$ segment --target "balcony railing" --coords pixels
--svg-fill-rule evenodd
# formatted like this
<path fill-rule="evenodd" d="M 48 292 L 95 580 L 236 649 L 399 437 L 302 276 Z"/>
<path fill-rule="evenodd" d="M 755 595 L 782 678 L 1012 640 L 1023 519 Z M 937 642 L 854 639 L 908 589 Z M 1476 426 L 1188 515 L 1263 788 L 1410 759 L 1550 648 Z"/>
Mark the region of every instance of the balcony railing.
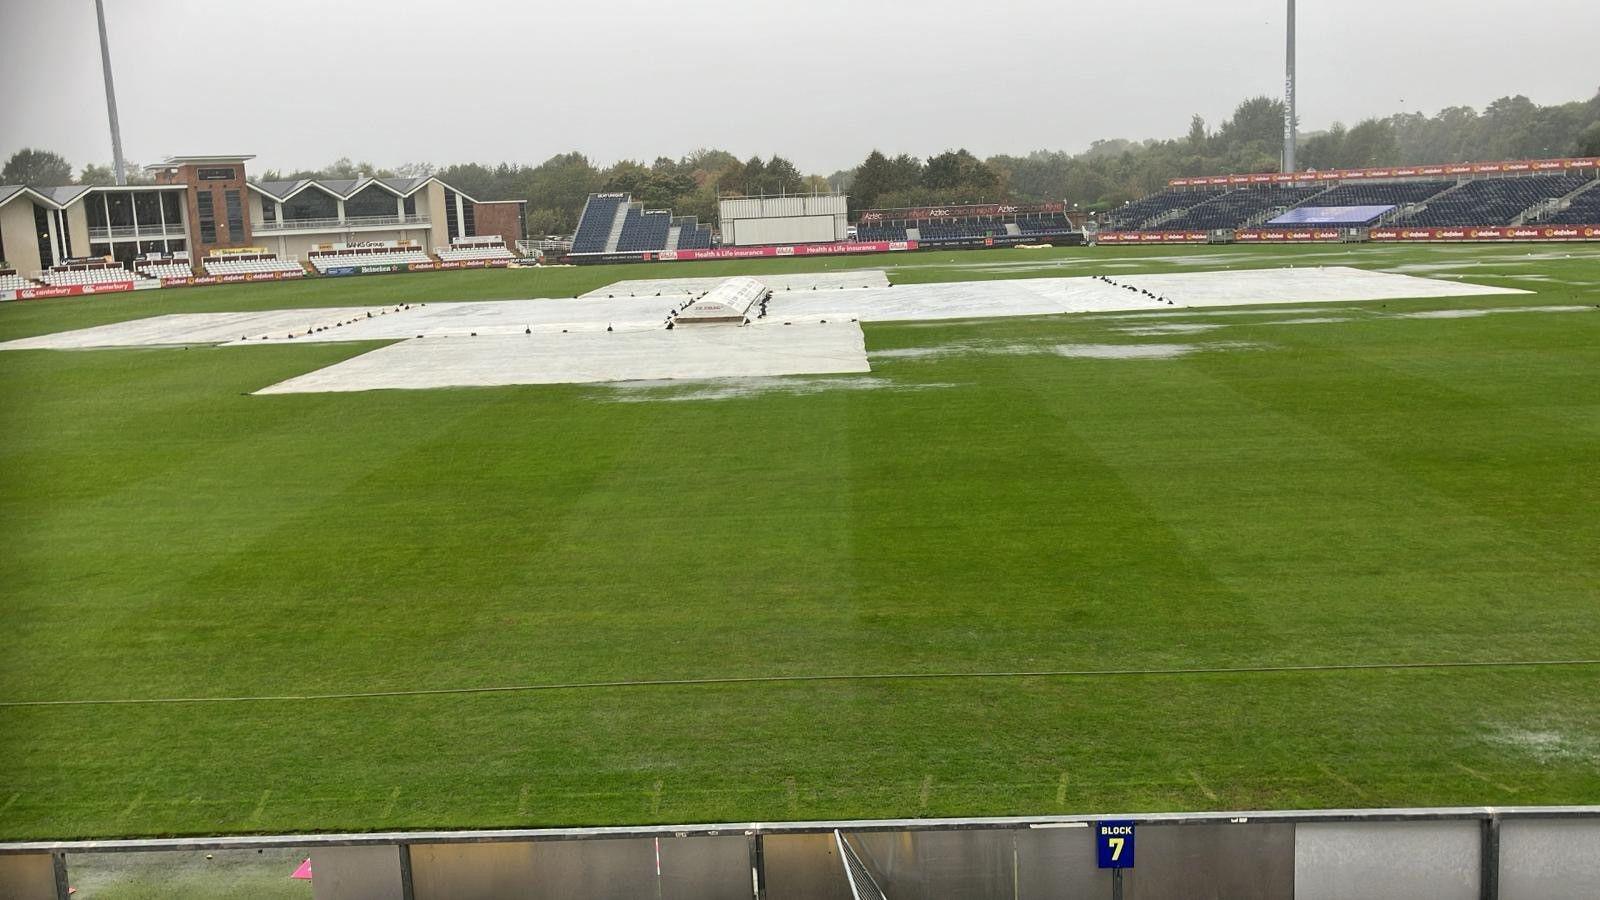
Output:
<path fill-rule="evenodd" d="M 329 232 L 378 227 L 392 228 L 397 227 L 428 227 L 431 223 L 430 217 L 425 215 L 347 217 L 342 221 L 337 218 L 291 219 L 280 221 L 268 220 L 251 224 L 253 232 L 258 234 L 297 231 Z"/>
<path fill-rule="evenodd" d="M 164 228 L 160 223 L 140 225 L 136 228 L 132 226 L 117 226 L 106 228 L 90 227 L 89 232 L 89 240 L 97 242 L 128 239 L 157 240 L 164 238 L 183 238 L 187 236 L 183 225 L 179 223 L 167 223 Z"/>

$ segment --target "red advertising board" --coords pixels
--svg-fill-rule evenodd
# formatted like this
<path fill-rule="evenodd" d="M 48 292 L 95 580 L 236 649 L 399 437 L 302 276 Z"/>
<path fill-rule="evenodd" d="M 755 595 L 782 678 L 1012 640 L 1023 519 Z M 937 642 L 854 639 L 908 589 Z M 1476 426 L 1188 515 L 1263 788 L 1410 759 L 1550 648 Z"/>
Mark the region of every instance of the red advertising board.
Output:
<path fill-rule="evenodd" d="M 50 286 L 35 288 L 24 288 L 16 291 L 16 299 L 22 300 L 121 292 L 134 291 L 134 283 L 129 281 L 99 283 L 64 286 Z"/>
<path fill-rule="evenodd" d="M 1242 242 L 1280 242 L 1335 241 L 1341 240 L 1343 234 L 1339 229 L 1316 228 L 1299 228 L 1295 229 L 1254 229 L 1235 232 L 1235 240 Z"/>
<path fill-rule="evenodd" d="M 1209 239 L 1207 232 L 1185 231 L 1177 232 L 1101 232 L 1095 238 L 1095 242 L 1103 244 L 1150 244 L 1173 243 L 1206 243 Z"/>
<path fill-rule="evenodd" d="M 163 287 L 179 287 L 286 280 L 304 277 L 304 271 L 234 273 L 223 275 L 165 277 L 160 280 Z"/>
<path fill-rule="evenodd" d="M 1546 172 L 1588 168 L 1600 168 L 1600 157 L 1438 164 L 1421 166 L 1312 171 L 1289 173 L 1258 173 L 1216 176 L 1201 176 L 1169 179 L 1169 187 L 1200 186 L 1234 186 L 1269 182 L 1334 181 L 1376 178 L 1438 176 L 1457 176 L 1477 174 L 1512 174 L 1532 172 Z"/>
<path fill-rule="evenodd" d="M 752 258 L 827 255 L 905 251 L 917 249 L 917 241 L 878 241 L 874 242 L 846 242 L 819 244 L 775 245 L 744 247 L 726 247 L 702 249 L 685 249 L 644 254 L 644 258 L 665 261 L 719 260 Z"/>
<path fill-rule="evenodd" d="M 1426 228 L 1386 228 L 1372 229 L 1368 234 L 1373 241 L 1600 241 L 1600 225 L 1559 225 L 1555 226 Z"/>

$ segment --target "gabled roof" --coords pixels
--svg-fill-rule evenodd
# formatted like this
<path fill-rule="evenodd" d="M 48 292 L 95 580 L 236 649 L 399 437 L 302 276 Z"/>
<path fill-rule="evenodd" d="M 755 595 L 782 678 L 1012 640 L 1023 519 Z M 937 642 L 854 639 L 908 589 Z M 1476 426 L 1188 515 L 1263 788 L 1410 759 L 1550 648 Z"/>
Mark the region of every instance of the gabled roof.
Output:
<path fill-rule="evenodd" d="M 251 188 L 280 202 L 286 201 L 302 191 L 314 187 L 342 199 L 347 199 L 374 185 L 403 197 L 410 196 L 431 182 L 437 182 L 444 187 L 459 194 L 468 201 L 477 202 L 475 198 L 433 176 L 411 178 L 303 179 L 297 181 L 249 182 Z"/>
<path fill-rule="evenodd" d="M 68 186 L 57 188 L 35 188 L 23 185 L 5 185 L 0 187 L 0 207 L 14 200 L 24 197 L 29 197 L 34 201 L 48 207 L 58 209 L 64 204 L 55 198 L 54 193 L 58 191 L 80 193 L 90 188 L 83 186 Z"/>
<path fill-rule="evenodd" d="M 94 186 L 84 185 L 67 185 L 40 189 L 42 193 L 47 194 L 53 202 L 59 206 L 64 207 L 80 196 L 92 190 Z"/>

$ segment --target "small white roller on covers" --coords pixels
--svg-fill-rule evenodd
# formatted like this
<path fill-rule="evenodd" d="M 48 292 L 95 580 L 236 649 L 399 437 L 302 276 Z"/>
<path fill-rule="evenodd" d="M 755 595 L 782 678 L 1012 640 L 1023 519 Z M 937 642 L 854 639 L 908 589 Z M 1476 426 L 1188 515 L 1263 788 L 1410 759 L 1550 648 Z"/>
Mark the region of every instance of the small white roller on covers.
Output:
<path fill-rule="evenodd" d="M 724 323 L 747 324 L 750 318 L 750 311 L 771 294 L 770 289 L 761 282 L 749 277 L 735 277 L 721 282 L 687 307 L 673 316 L 673 323 L 677 325 Z"/>

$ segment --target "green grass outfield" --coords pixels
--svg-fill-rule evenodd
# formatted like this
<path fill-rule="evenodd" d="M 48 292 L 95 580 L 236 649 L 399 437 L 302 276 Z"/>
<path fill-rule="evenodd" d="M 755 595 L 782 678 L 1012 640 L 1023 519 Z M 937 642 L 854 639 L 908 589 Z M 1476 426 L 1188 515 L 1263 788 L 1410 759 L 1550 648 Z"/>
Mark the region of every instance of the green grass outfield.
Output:
<path fill-rule="evenodd" d="M 973 345 L 1182 342 L 1233 346 L 1174 359 L 1126 360 L 987 353 L 874 359 L 875 388 L 658 403 L 603 385 L 250 397 L 247 392 L 369 350 L 374 344 L 0 353 L 0 701 L 276 696 L 720 677 L 1148 669 L 1600 659 L 1600 310 L 1404 319 L 1419 310 L 1600 304 L 1600 247 L 1114 248 L 365 277 L 4 304 L 0 339 L 161 313 L 572 294 L 621 278 L 886 266 L 895 282 L 1343 263 L 1529 289 L 1524 296 L 1339 305 L 1338 322 L 1289 326 L 1278 316 L 1207 314 L 1150 321 L 1226 324 L 1196 335 L 1130 336 L 1128 319 L 1102 315 L 868 325 L 868 350 Z M 1298 807 L 1600 803 L 1600 665 L 717 683 L 245 702 L 0 707 L 0 838 Z"/>

